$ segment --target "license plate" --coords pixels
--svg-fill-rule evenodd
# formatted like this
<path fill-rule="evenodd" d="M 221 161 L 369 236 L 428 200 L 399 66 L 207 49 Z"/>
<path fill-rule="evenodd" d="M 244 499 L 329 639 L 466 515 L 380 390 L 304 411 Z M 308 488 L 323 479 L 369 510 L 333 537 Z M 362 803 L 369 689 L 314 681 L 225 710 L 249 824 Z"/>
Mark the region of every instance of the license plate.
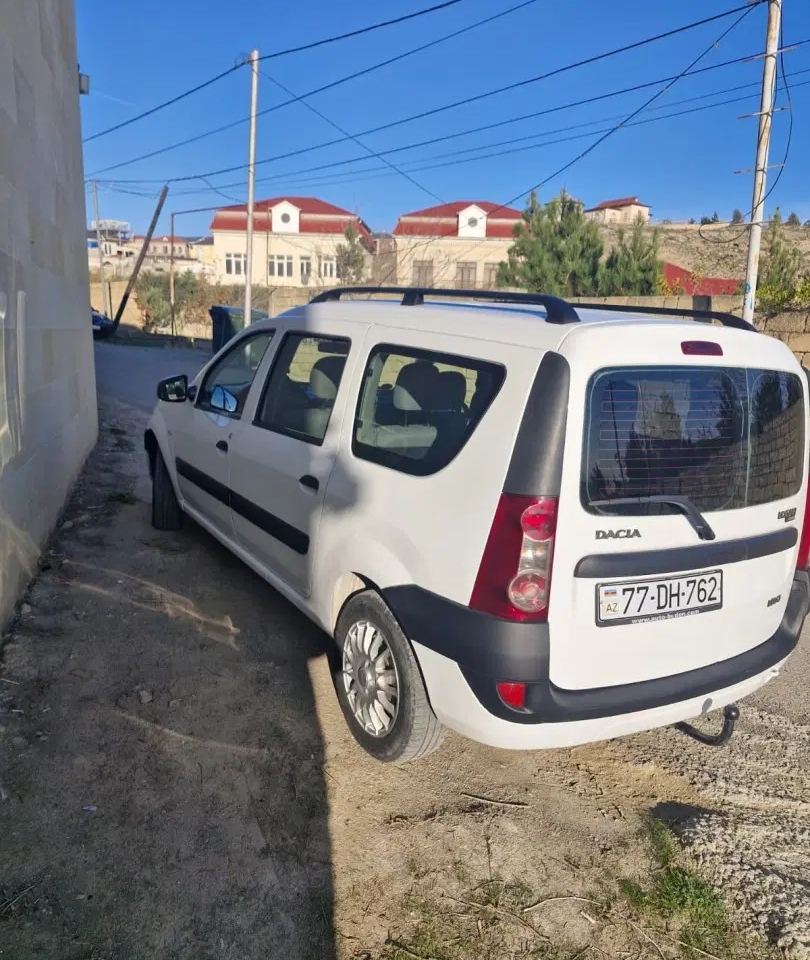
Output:
<path fill-rule="evenodd" d="M 601 584 L 596 587 L 596 621 L 599 626 L 656 622 L 662 620 L 686 617 L 722 608 L 723 579 L 721 570 L 672 577 L 620 583 Z"/>

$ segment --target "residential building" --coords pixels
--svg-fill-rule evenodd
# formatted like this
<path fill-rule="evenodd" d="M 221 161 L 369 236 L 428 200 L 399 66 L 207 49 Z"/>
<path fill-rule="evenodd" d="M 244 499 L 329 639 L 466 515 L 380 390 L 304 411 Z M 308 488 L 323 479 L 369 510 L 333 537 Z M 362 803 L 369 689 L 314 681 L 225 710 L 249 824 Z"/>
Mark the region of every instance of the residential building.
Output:
<path fill-rule="evenodd" d="M 175 260 L 196 259 L 192 257 L 191 248 L 194 238 L 188 238 L 179 236 L 159 235 L 153 235 L 149 243 L 146 254 L 146 260 L 164 260 L 168 262 L 171 258 L 173 246 Z M 139 252 L 146 236 L 137 235 L 132 238 L 134 249 Z"/>
<path fill-rule="evenodd" d="M 128 222 L 113 220 L 100 220 L 97 225 L 94 220 L 86 231 L 88 266 L 91 271 L 99 270 L 99 236 L 101 243 L 101 249 L 104 259 L 105 270 L 109 270 L 111 276 L 119 276 L 130 272 L 134 261 L 135 253 L 132 242 L 132 229 Z"/>
<path fill-rule="evenodd" d="M 584 211 L 585 217 L 602 224 L 625 224 L 630 223 L 640 217 L 644 222 L 649 222 L 651 206 L 641 203 L 637 197 L 627 197 L 619 199 L 608 200 Z"/>
<path fill-rule="evenodd" d="M 486 201 L 455 201 L 401 215 L 393 232 L 396 249 L 396 275 L 387 282 L 428 287 L 492 288 L 496 286 L 499 263 L 507 259 L 508 250 L 514 241 L 514 228 L 522 219 L 521 211 Z"/>
<path fill-rule="evenodd" d="M 189 253 L 192 258 L 202 263 L 214 266 L 215 262 L 215 255 L 214 240 L 213 236 L 205 236 L 189 241 Z"/>
<path fill-rule="evenodd" d="M 254 228 L 252 282 L 259 285 L 276 286 L 332 286 L 339 280 L 338 248 L 346 243 L 345 232 L 350 225 L 356 230 L 360 241 L 368 251 L 372 247 L 371 231 L 357 215 L 319 199 L 308 197 L 277 197 L 256 202 L 254 210 Z M 238 205 L 217 210 L 210 228 L 213 238 L 216 279 L 220 283 L 241 284 L 245 283 L 247 205 Z"/>
<path fill-rule="evenodd" d="M 36 572 L 38 558 L 97 434 L 97 410 L 90 306 L 74 4 L 69 0 L 28 0 L 24 3 L 0 3 L 0 247 L 0 623 L 8 618 L 22 589 Z"/>

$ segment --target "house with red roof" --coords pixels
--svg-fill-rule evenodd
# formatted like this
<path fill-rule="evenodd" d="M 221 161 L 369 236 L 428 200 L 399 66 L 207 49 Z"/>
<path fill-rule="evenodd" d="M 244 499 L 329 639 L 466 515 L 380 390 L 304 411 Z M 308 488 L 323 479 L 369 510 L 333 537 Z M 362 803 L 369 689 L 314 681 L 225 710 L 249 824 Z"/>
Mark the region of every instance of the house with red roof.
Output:
<path fill-rule="evenodd" d="M 461 289 L 495 288 L 499 263 L 507 259 L 507 251 L 514 241 L 514 230 L 523 215 L 518 210 L 486 201 L 455 201 L 400 215 L 393 233 L 396 255 L 396 276 L 388 282 L 427 287 L 453 287 Z"/>
<path fill-rule="evenodd" d="M 337 248 L 346 242 L 345 235 L 348 226 L 353 226 L 364 246 L 370 250 L 372 246 L 371 231 L 358 215 L 317 198 L 284 196 L 256 201 L 254 208 L 254 226 L 252 283 L 267 286 L 333 285 L 338 278 Z M 247 242 L 247 206 L 243 204 L 221 208 L 216 211 L 210 227 L 213 239 L 216 279 L 221 283 L 244 284 Z"/>
<path fill-rule="evenodd" d="M 637 197 L 626 197 L 618 199 L 604 201 L 591 208 L 584 210 L 585 217 L 603 224 L 624 224 L 631 223 L 639 217 L 645 222 L 649 222 L 651 206 L 641 203 Z"/>

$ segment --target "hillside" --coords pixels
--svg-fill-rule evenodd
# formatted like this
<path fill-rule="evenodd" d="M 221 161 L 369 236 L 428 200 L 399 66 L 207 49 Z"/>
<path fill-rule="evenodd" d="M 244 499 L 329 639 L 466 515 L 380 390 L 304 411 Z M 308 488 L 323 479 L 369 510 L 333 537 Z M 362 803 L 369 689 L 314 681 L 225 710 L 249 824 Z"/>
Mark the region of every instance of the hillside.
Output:
<path fill-rule="evenodd" d="M 738 225 L 710 225 L 704 226 L 680 224 L 676 225 L 658 225 L 660 258 L 684 268 L 700 276 L 743 279 L 745 273 L 747 250 L 747 229 Z M 787 243 L 800 249 L 808 270 L 810 272 L 810 229 L 784 227 L 783 235 Z M 606 250 L 616 242 L 617 228 L 606 225 L 603 229 Z"/>

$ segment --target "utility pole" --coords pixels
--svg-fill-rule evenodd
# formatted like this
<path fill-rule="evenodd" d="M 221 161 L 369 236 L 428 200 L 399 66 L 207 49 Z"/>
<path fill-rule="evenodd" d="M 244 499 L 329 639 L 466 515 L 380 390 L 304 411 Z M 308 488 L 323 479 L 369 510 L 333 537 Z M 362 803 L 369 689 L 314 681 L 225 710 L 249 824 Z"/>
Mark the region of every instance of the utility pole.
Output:
<path fill-rule="evenodd" d="M 176 335 L 175 324 L 175 305 L 174 260 L 175 228 L 175 212 L 170 213 L 170 257 L 168 282 L 169 286 L 170 316 L 170 327 L 172 336 Z"/>
<path fill-rule="evenodd" d="M 752 207 L 743 307 L 743 319 L 753 323 L 759 266 L 768 159 L 776 89 L 777 60 L 781 21 L 782 0 L 768 0 L 768 19 L 760 106 Z"/>
<path fill-rule="evenodd" d="M 98 185 L 96 181 L 92 181 L 92 186 L 94 206 L 96 235 L 99 258 L 99 277 L 102 293 L 103 311 L 104 317 L 109 317 L 110 305 L 108 301 L 108 294 L 107 287 L 105 283 L 104 266 L 104 253 L 102 243 L 102 238 L 99 213 L 98 192 Z"/>
<path fill-rule="evenodd" d="M 137 280 L 142 265 L 168 193 L 168 186 L 163 186 L 155 210 L 140 251 L 134 265 L 133 270 L 117 310 L 114 320 L 114 331 L 117 331 L 119 325 L 129 298 Z"/>
<path fill-rule="evenodd" d="M 248 60 L 251 65 L 251 92 L 247 199 L 247 242 L 245 266 L 245 282 L 244 323 L 246 327 L 252 320 L 252 281 L 255 181 L 256 133 L 258 97 L 258 70 L 259 54 L 257 50 L 253 50 Z"/>

